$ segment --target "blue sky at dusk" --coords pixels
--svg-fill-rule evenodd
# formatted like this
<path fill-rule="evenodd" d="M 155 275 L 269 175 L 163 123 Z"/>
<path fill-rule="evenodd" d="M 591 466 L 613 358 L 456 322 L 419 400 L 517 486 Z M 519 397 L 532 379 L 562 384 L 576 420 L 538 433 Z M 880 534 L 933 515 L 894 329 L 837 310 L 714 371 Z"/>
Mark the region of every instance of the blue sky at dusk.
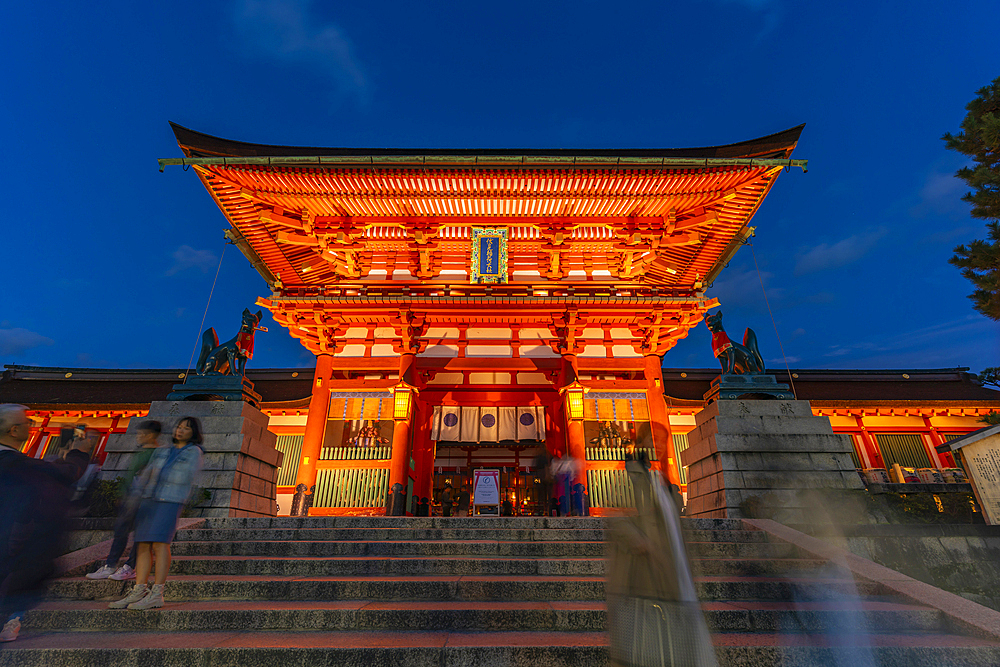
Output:
<path fill-rule="evenodd" d="M 790 366 L 801 368 L 919 368 L 1000 366 L 1000 327 L 971 309 L 971 287 L 947 261 L 955 245 L 985 236 L 984 222 L 969 217 L 964 184 L 952 176 L 964 158 L 945 149 L 940 135 L 957 129 L 976 90 L 1000 75 L 1000 2 L 790 2 L 778 0 L 704 0 L 693 2 L 358 3 L 242 0 L 192 3 L 15 3 L 5 10 L 0 128 L 5 149 L 3 233 L 5 284 L 0 315 L 0 364 L 138 368 L 187 366 L 223 248 L 226 221 L 193 172 L 174 168 L 158 173 L 156 158 L 181 156 L 167 120 L 210 134 L 257 143 L 316 146 L 490 148 L 661 148 L 715 145 L 750 139 L 807 123 L 794 157 L 810 160 L 809 171 L 783 173 L 756 217 L 754 247 L 742 248 L 708 293 L 720 299 L 731 337 L 754 327 L 769 367 L 784 365 L 760 279 Z M 269 290 L 239 251 L 227 249 L 206 321 L 226 339 L 235 333 L 241 311 Z M 266 315 L 253 367 L 312 366 L 312 355 Z M 703 323 L 666 356 L 665 366 L 716 367 Z"/>

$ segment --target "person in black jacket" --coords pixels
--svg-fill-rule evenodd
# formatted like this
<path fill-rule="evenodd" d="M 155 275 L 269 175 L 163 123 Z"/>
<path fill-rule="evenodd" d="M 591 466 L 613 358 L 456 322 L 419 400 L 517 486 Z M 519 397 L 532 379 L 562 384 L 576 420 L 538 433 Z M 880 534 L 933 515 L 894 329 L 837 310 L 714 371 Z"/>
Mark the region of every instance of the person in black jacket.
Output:
<path fill-rule="evenodd" d="M 20 632 L 22 614 L 40 601 L 45 581 L 53 574 L 55 558 L 61 555 L 73 485 L 86 469 L 89 459 L 87 454 L 78 450 L 69 450 L 63 458 L 50 463 L 26 457 L 20 450 L 30 433 L 31 422 L 23 405 L 0 405 L 0 540 L 0 620 L 4 620 L 0 641 L 6 642 L 15 640 Z"/>

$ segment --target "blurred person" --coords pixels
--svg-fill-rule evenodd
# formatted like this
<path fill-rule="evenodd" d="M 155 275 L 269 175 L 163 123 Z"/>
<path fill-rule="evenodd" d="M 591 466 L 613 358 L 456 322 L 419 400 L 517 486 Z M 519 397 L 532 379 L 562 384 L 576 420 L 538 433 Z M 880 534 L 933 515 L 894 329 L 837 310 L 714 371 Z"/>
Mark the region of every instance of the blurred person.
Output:
<path fill-rule="evenodd" d="M 51 463 L 30 458 L 20 452 L 29 435 L 31 423 L 23 405 L 0 405 L 0 553 L 0 619 L 6 619 L 0 634 L 0 641 L 7 642 L 17 639 L 24 613 L 40 600 L 45 582 L 53 573 L 55 559 L 62 554 L 72 485 L 83 473 L 89 461 L 86 453 L 71 449 L 64 458 Z"/>
<path fill-rule="evenodd" d="M 145 469 L 159 443 L 162 427 L 160 421 L 146 420 L 140 424 L 136 434 L 138 449 L 133 456 L 128 469 L 122 479 L 121 486 L 122 494 L 114 527 L 114 536 L 108 556 L 104 564 L 96 571 L 85 575 L 90 580 L 109 579 L 121 581 L 134 578 L 138 551 L 137 545 L 133 545 L 127 562 L 119 568 L 118 563 L 126 548 L 129 535 L 132 531 L 142 489 L 135 483 Z"/>
<path fill-rule="evenodd" d="M 650 489 L 648 479 L 648 472 L 651 466 L 649 459 L 644 450 L 637 450 L 634 442 L 630 441 L 626 446 L 625 459 L 625 468 L 629 479 L 632 484 L 636 507 L 640 513 L 648 506 Z"/>
<path fill-rule="evenodd" d="M 454 501 L 453 488 L 451 484 L 446 484 L 441 494 L 442 516 L 445 517 L 451 517 Z"/>
<path fill-rule="evenodd" d="M 463 483 L 458 495 L 458 516 L 465 517 L 469 516 L 470 501 L 471 497 L 467 486 Z"/>
<path fill-rule="evenodd" d="M 108 608 L 142 610 L 162 607 L 164 603 L 164 589 L 171 562 L 170 545 L 176 531 L 177 523 L 202 464 L 202 437 L 200 424 L 195 417 L 183 417 L 173 431 L 172 446 L 155 449 L 139 482 L 141 486 L 140 501 L 135 520 L 136 584 L 125 598 L 109 603 Z M 156 561 L 154 585 L 150 588 L 148 583 L 154 553 Z"/>
<path fill-rule="evenodd" d="M 417 507 L 416 513 L 415 513 L 417 517 L 430 517 L 430 508 L 429 501 L 427 497 L 422 497 Z"/>
<path fill-rule="evenodd" d="M 606 532 L 606 585 L 610 642 L 610 665 L 630 665 L 634 667 L 716 667 L 717 661 L 708 628 L 698 600 L 681 527 L 676 492 L 666 487 L 660 474 L 646 470 L 629 475 L 649 499 L 636 515 L 615 518 L 608 521 Z"/>
<path fill-rule="evenodd" d="M 579 470 L 579 463 L 567 449 L 554 464 L 558 483 L 561 488 L 560 505 L 563 515 L 569 516 L 582 514 L 582 484 L 580 490 L 575 489 L 575 483 Z"/>
<path fill-rule="evenodd" d="M 87 424 L 79 423 L 72 427 L 72 429 L 66 428 L 62 429 L 59 447 L 55 454 L 59 458 L 64 458 L 68 452 L 75 449 L 91 454 L 93 450 L 95 441 L 94 436 L 95 432 L 88 429 Z"/>
<path fill-rule="evenodd" d="M 535 458 L 533 462 L 534 474 L 539 476 L 538 494 L 544 515 L 551 516 L 552 478 L 551 464 L 552 458 L 547 449 L 543 449 Z"/>

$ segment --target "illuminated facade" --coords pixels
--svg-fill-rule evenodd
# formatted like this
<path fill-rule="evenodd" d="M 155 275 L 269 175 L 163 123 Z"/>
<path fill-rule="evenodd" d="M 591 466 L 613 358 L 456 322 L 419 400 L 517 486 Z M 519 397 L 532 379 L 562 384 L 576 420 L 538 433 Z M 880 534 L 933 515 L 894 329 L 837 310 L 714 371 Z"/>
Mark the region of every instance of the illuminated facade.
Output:
<path fill-rule="evenodd" d="M 257 385 L 285 456 L 281 490 L 286 497 L 298 484 L 317 488 L 312 513 L 377 513 L 385 507 L 386 492 L 397 484 L 412 498 L 430 497 L 447 482 L 458 488 L 477 467 L 501 467 L 505 498 L 522 511 L 542 511 L 535 457 L 567 451 L 585 463 L 576 479 L 597 512 L 626 505 L 623 451 L 629 442 L 649 452 L 654 468 L 683 486 L 678 453 L 704 402 L 703 393 L 688 396 L 661 371 L 664 355 L 718 303 L 704 292 L 752 233 L 751 220 L 783 169 L 806 165 L 790 157 L 803 127 L 741 143 L 707 148 L 652 150 L 452 150 L 330 149 L 257 145 L 220 139 L 174 125 L 183 158 L 161 160 L 161 166 L 190 165 L 231 225 L 226 234 L 266 281 L 271 293 L 257 301 L 317 358 L 314 371 L 251 371 L 251 379 L 285 373 L 280 386 L 300 386 L 301 396 L 277 399 Z M 813 403 L 856 442 L 860 467 L 874 467 L 879 434 L 862 426 L 880 410 Z M 920 419 L 931 446 L 942 432 L 923 407 L 905 419 Z M 132 410 L 107 402 L 108 429 L 120 429 Z M 962 406 L 966 432 L 981 409 Z M 60 416 L 25 399 L 43 419 Z M 40 452 L 41 434 L 28 443 Z M 701 382 L 685 378 L 687 390 Z"/>
<path fill-rule="evenodd" d="M 892 463 L 913 467 L 950 468 L 954 461 L 936 451 L 938 444 L 983 427 L 980 417 L 1000 409 L 1000 392 L 979 386 L 965 369 L 832 371 L 792 369 L 798 397 L 810 401 L 814 414 L 830 417 L 835 431 L 853 439 L 857 467 L 891 467 Z M 0 378 L 0 401 L 28 404 L 35 426 L 24 450 L 37 457 L 56 450 L 61 427 L 83 422 L 99 433 L 98 457 L 109 432 L 124 433 L 131 418 L 144 415 L 151 401 L 162 400 L 183 370 L 124 370 L 45 368 L 8 366 Z M 393 426 L 387 392 L 383 395 L 381 420 L 377 400 L 357 409 L 371 418 L 354 420 L 329 419 L 327 441 L 319 456 L 320 485 L 312 513 L 377 513 L 383 509 Z M 286 458 L 279 476 L 279 502 L 287 514 L 298 473 L 312 395 L 313 369 L 256 369 L 247 372 L 263 399 L 261 406 Z M 618 408 L 607 398 L 591 398 L 593 391 L 584 398 L 586 473 L 595 514 L 626 506 L 622 443 L 613 439 L 647 428 L 642 420 L 632 420 L 626 400 L 618 399 Z M 521 511 L 539 511 L 533 462 L 518 441 L 469 444 L 458 442 L 439 448 L 432 477 L 438 485 L 461 478 L 472 463 L 505 468 L 501 479 L 507 489 L 527 496 L 528 504 L 519 503 Z M 719 372 L 714 369 L 664 369 L 662 374 L 675 459 L 684 447 L 711 381 Z M 355 485 L 354 495 L 347 497 L 334 484 L 342 478 Z M 526 444 L 541 435 L 517 421 Z M 442 413 L 430 429 L 447 428 Z M 346 403 L 334 398 L 336 408 L 343 410 Z M 679 470 L 682 483 L 687 479 L 683 468 Z"/>
<path fill-rule="evenodd" d="M 621 424 L 621 436 L 654 453 L 655 465 L 673 482 L 680 480 L 660 374 L 662 356 L 716 304 L 704 291 L 752 231 L 749 223 L 783 168 L 805 165 L 790 159 L 802 127 L 738 144 L 708 148 L 657 150 L 424 150 L 328 149 L 257 145 L 220 139 L 174 125 L 184 157 L 160 163 L 191 165 L 230 223 L 229 236 L 271 286 L 271 295 L 258 301 L 318 358 L 296 482 L 320 489 L 345 483 L 337 469 L 386 469 L 389 489 L 398 484 L 417 497 L 431 497 L 435 470 L 495 465 L 516 468 L 545 449 L 554 455 L 566 451 L 581 461 L 601 429 L 588 428 L 588 418 Z M 392 443 L 388 460 L 329 460 L 323 452 L 353 456 L 346 444 L 365 426 Z M 523 504 L 526 493 L 516 476 L 510 484 L 511 498 Z M 582 468 L 575 483 L 588 487 L 588 471 Z M 408 413 L 398 410 L 405 397 Z"/>

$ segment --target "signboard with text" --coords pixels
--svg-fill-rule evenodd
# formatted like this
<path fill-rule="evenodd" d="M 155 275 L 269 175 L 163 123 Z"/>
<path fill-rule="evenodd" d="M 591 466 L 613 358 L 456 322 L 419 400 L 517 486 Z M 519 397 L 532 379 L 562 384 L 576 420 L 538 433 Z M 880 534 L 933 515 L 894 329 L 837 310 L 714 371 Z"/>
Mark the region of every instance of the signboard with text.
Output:
<path fill-rule="evenodd" d="M 987 524 L 992 525 L 1000 524 L 1000 425 L 986 428 L 948 442 L 955 454 L 961 453 L 965 468 Z"/>
<path fill-rule="evenodd" d="M 473 475 L 473 502 L 474 514 L 494 514 L 499 515 L 500 496 L 499 485 L 499 470 L 474 470 Z"/>

